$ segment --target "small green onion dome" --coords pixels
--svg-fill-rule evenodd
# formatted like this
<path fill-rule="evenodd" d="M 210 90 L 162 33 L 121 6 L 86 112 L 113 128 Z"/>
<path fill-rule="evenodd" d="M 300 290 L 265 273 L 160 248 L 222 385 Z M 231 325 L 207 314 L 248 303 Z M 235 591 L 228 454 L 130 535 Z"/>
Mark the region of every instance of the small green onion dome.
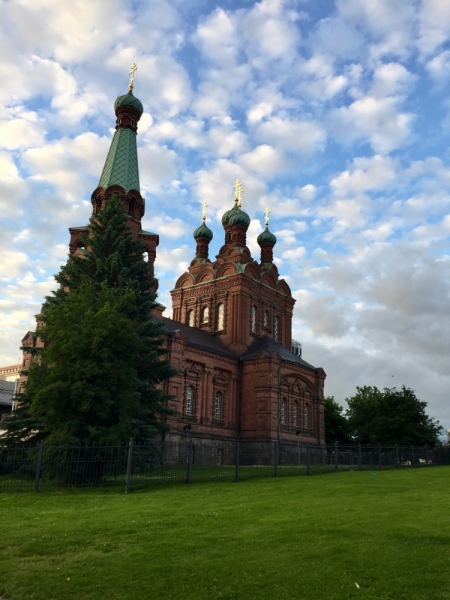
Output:
<path fill-rule="evenodd" d="M 257 243 L 260 245 L 264 243 L 268 243 L 272 245 L 275 245 L 277 241 L 276 236 L 270 232 L 267 226 L 266 227 L 265 231 L 260 234 L 257 239 Z"/>
<path fill-rule="evenodd" d="M 207 227 L 205 223 L 202 223 L 201 226 L 196 229 L 193 234 L 194 239 L 203 238 L 207 238 L 210 242 L 213 238 L 213 232 Z"/>
<path fill-rule="evenodd" d="M 231 209 L 224 213 L 222 217 L 222 225 L 225 226 L 229 224 L 229 221 L 231 217 L 239 213 L 239 209 L 236 204 L 235 204 L 232 209 Z"/>
<path fill-rule="evenodd" d="M 134 96 L 131 90 L 126 94 L 118 97 L 114 104 L 114 110 L 116 111 L 121 107 L 129 107 L 134 109 L 138 112 L 140 116 L 142 115 L 144 110 L 142 104 L 139 99 Z"/>
<path fill-rule="evenodd" d="M 237 225 L 242 226 L 248 228 L 250 224 L 250 218 L 247 213 L 243 211 L 238 209 L 236 213 L 230 216 L 228 223 L 229 226 L 235 226 Z"/>

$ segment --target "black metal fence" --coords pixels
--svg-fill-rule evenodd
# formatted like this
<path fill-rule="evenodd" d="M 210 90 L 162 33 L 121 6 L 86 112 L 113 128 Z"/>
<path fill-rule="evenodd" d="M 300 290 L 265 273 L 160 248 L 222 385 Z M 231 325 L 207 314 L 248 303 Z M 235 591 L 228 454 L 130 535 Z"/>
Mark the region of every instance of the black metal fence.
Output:
<path fill-rule="evenodd" d="M 127 491 L 133 488 L 173 482 L 182 483 L 211 480 L 237 481 L 254 477 L 309 475 L 344 470 L 374 470 L 450 465 L 450 449 L 448 445 L 433 447 L 366 445 L 319 445 L 299 443 L 261 443 L 208 440 L 195 438 L 178 442 L 153 441 L 146 444 L 135 444 L 132 439 L 127 445 L 99 445 L 55 446 L 42 443 L 38 446 L 0 447 L 0 491 L 39 491 L 58 487 L 107 486 L 121 486 Z"/>

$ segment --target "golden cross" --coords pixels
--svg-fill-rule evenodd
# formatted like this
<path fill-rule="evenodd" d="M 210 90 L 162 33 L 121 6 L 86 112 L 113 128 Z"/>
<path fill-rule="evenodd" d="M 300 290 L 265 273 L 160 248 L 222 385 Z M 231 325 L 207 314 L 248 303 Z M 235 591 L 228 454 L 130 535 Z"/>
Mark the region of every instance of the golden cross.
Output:
<path fill-rule="evenodd" d="M 132 90 L 134 86 L 135 72 L 138 68 L 135 63 L 134 62 L 129 73 L 130 77 L 129 89 Z"/>
<path fill-rule="evenodd" d="M 208 205 L 206 201 L 205 200 L 201 206 L 202 210 L 202 218 L 205 223 L 206 217 L 206 209 Z"/>
<path fill-rule="evenodd" d="M 237 179 L 234 185 L 235 193 L 235 199 L 237 202 L 238 208 L 241 208 L 243 189 L 241 182 Z"/>
<path fill-rule="evenodd" d="M 268 226 L 269 224 L 269 213 L 271 212 L 269 208 L 267 206 L 264 211 L 265 219 L 265 225 Z"/>

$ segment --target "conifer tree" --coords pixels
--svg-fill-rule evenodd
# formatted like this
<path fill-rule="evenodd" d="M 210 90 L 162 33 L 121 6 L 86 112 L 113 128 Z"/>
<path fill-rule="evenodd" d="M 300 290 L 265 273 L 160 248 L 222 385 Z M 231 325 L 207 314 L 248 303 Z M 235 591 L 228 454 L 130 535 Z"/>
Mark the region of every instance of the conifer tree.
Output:
<path fill-rule="evenodd" d="M 10 441 L 47 439 L 52 442 L 122 442 L 132 437 L 137 440 L 145 440 L 166 429 L 161 417 L 171 412 L 167 407 L 168 396 L 162 389 L 162 384 L 175 374 L 167 359 L 162 328 L 150 315 L 157 295 L 152 291 L 155 281 L 144 258 L 144 248 L 140 240 L 133 240 L 120 199 L 114 194 L 104 209 L 91 218 L 89 237 L 83 239 L 87 249 L 82 257 L 72 255 L 55 278 L 60 285 L 59 289 L 46 298 L 35 335 L 45 342 L 45 348 L 34 349 L 35 358 L 28 370 L 24 393 L 18 398 L 19 406 L 7 423 L 7 433 Z"/>

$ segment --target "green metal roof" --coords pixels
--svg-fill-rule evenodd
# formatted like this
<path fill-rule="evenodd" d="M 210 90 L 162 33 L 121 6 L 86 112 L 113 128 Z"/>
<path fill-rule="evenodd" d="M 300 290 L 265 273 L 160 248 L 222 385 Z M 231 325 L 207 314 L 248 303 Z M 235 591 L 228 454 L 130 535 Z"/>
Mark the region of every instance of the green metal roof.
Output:
<path fill-rule="evenodd" d="M 137 111 L 141 116 L 143 113 L 143 106 L 139 99 L 133 96 L 131 89 L 127 94 L 118 97 L 115 102 L 114 107 L 115 111 L 116 110 L 121 107 L 126 106 L 130 107 Z"/>
<path fill-rule="evenodd" d="M 129 129 L 120 129 L 115 131 L 114 135 L 100 180 L 99 185 L 105 189 L 114 184 L 118 184 L 124 188 L 127 193 L 130 189 L 140 190 L 136 138 L 136 133 Z"/>

